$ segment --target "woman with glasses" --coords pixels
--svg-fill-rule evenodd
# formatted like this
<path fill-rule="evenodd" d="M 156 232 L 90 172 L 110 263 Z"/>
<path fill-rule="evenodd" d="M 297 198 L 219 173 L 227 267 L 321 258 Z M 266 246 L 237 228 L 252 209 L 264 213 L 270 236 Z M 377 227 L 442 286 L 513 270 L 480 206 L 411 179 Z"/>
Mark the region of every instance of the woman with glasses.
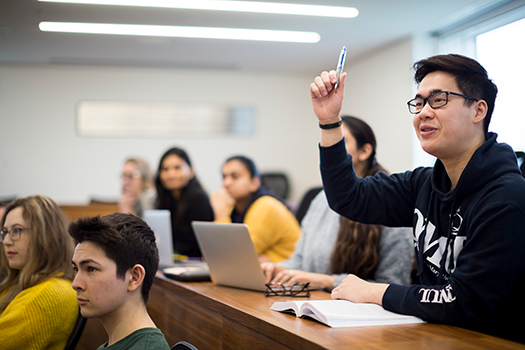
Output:
<path fill-rule="evenodd" d="M 156 209 L 168 209 L 171 213 L 173 245 L 175 253 L 183 256 L 198 257 L 202 255 L 190 223 L 193 221 L 213 221 L 214 217 L 212 208 L 210 204 L 208 196 L 201 185 L 196 176 L 190 159 L 187 153 L 180 148 L 174 147 L 165 152 L 160 161 L 155 182 L 157 192 Z"/>
<path fill-rule="evenodd" d="M 268 282 L 280 283 L 289 286 L 295 283 L 309 283 L 309 288 L 321 288 L 329 291 L 338 285 L 350 272 L 364 279 L 406 285 L 410 284 L 410 276 L 414 258 L 411 228 L 391 228 L 378 225 L 367 225 L 351 221 L 339 215 L 329 208 L 325 193 L 321 191 L 313 200 L 302 222 L 302 234 L 290 259 L 277 263 L 263 263 L 262 267 Z M 342 119 L 342 125 L 347 152 L 353 156 L 353 165 L 358 177 L 370 176 L 385 171 L 376 160 L 376 138 L 370 126 L 360 119 L 345 115 Z"/>
<path fill-rule="evenodd" d="M 153 209 L 156 193 L 152 182 L 148 164 L 145 160 L 138 158 L 130 158 L 125 161 L 122 172 L 122 194 L 119 203 L 119 208 L 122 213 L 130 213 L 143 218 L 143 212 L 146 210 Z"/>
<path fill-rule="evenodd" d="M 281 201 L 271 196 L 261 182 L 260 175 L 253 161 L 245 156 L 235 156 L 227 159 L 222 168 L 223 180 L 223 188 L 211 195 L 211 200 L 216 222 L 229 223 L 245 223 L 248 227 L 260 261 L 270 261 L 277 262 L 289 257 L 293 251 L 300 234 L 300 227 L 295 217 Z"/>
<path fill-rule="evenodd" d="M 73 271 L 71 267 L 71 259 L 73 251 L 73 243 L 67 232 L 67 222 L 64 215 L 55 202 L 45 196 L 33 196 L 14 200 L 6 208 L 1 220 L 0 240 L 2 248 L 0 252 L 0 271 L 5 277 L 0 283 L 0 346 L 3 350 L 10 349 L 64 349 L 76 321 L 79 310 L 76 293 L 72 288 Z"/>

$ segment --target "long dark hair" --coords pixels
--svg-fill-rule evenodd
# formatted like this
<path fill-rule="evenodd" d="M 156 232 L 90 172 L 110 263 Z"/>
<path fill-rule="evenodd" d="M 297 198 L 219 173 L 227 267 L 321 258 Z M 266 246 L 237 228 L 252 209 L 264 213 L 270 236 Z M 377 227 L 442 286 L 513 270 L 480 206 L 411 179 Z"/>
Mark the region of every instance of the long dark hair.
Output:
<path fill-rule="evenodd" d="M 157 193 L 155 208 L 160 209 L 171 209 L 175 207 L 176 211 L 172 214 L 174 223 L 180 223 L 188 205 L 188 198 L 191 198 L 196 192 L 205 192 L 195 174 L 189 182 L 186 188 L 181 191 L 181 194 L 179 199 L 174 198 L 172 192 L 164 187 L 160 179 L 160 173 L 164 160 L 169 156 L 174 155 L 180 158 L 186 162 L 191 169 L 192 167 L 192 163 L 187 153 L 182 148 L 173 147 L 164 153 L 161 158 L 159 163 L 155 180 L 155 185 Z"/>
<path fill-rule="evenodd" d="M 331 270 L 333 274 L 350 273 L 354 274 L 364 279 L 372 279 L 379 263 L 379 245 L 381 233 L 381 226 L 377 225 L 371 225 L 354 222 L 341 216 L 340 219 L 340 226 L 331 259 Z M 366 176 L 372 176 L 379 172 L 386 172 L 384 168 L 378 163 L 375 157 L 377 147 L 375 136 L 370 126 L 363 121 L 355 117 L 349 116 L 342 116 L 343 123 L 349 128 L 352 135 L 356 140 L 357 148 L 360 149 L 366 144 L 370 144 L 373 148 L 371 154 L 367 160 Z"/>

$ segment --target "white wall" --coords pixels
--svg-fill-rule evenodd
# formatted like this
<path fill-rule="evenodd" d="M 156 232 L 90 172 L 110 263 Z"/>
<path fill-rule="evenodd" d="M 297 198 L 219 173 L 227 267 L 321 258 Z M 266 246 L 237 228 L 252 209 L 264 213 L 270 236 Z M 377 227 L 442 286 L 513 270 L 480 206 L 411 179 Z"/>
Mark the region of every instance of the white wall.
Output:
<path fill-rule="evenodd" d="M 236 72 L 75 66 L 0 66 L 0 196 L 46 194 L 60 203 L 85 203 L 91 196 L 117 198 L 120 190 L 119 176 L 123 160 L 130 155 L 145 157 L 155 169 L 162 153 L 172 146 L 181 146 L 189 152 L 199 178 L 208 191 L 214 191 L 221 185 L 220 168 L 226 157 L 236 154 L 244 154 L 254 158 L 261 171 L 281 170 L 287 172 L 292 182 L 292 200 L 298 200 L 309 187 L 319 185 L 318 154 L 319 129 L 311 107 L 308 88 L 317 71 L 311 76 L 287 76 Z M 257 133 L 254 137 L 176 138 L 81 138 L 75 134 L 75 109 L 77 102 L 83 100 L 104 100 L 157 101 L 254 105 L 257 111 Z M 407 40 L 382 49 L 356 62 L 347 62 L 348 80 L 343 112 L 359 116 L 371 124 L 379 141 L 378 160 L 391 171 L 403 171 L 411 167 L 411 125 L 405 102 L 411 95 L 410 44 Z M 320 67 L 320 72 L 331 67 Z"/>
<path fill-rule="evenodd" d="M 370 54 L 356 62 L 346 62 L 345 69 L 348 73 L 346 84 L 345 99 L 342 114 L 350 114 L 365 120 L 375 132 L 377 141 L 377 160 L 390 172 L 402 172 L 412 168 L 412 117 L 407 108 L 406 102 L 411 98 L 413 81 L 412 74 L 411 40 L 407 39 L 385 47 Z"/>

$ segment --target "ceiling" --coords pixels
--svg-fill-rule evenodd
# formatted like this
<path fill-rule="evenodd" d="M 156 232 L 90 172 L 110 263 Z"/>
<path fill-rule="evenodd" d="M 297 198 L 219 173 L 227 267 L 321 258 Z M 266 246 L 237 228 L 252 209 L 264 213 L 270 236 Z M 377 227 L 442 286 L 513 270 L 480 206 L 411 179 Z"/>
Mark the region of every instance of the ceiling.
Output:
<path fill-rule="evenodd" d="M 439 31 L 456 25 L 509 1 L 503 0 L 296 0 L 273 0 L 273 2 L 285 2 L 356 7 L 361 14 L 354 19 L 204 11 L 47 3 L 42 3 L 35 0 L 2 0 L 0 6 L 0 63 L 84 64 L 95 65 L 239 70 L 261 72 L 316 73 L 320 70 L 335 67 L 341 46 L 346 45 L 348 49 L 347 62 L 389 43 L 407 38 L 414 34 Z M 316 44 L 149 37 L 51 33 L 40 32 L 37 24 L 42 21 L 117 23 L 222 27 L 310 31 L 319 33 L 322 39 Z"/>

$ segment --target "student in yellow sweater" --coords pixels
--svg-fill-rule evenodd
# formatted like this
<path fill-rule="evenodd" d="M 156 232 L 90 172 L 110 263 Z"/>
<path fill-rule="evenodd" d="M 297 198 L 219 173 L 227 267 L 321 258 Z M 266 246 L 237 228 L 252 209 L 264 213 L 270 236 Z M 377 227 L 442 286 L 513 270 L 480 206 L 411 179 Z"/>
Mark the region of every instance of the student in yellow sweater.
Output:
<path fill-rule="evenodd" d="M 223 166 L 222 170 L 223 176 L 223 187 L 209 197 L 214 211 L 215 222 L 222 222 L 245 223 L 248 227 L 257 252 L 261 262 L 270 261 L 277 262 L 288 258 L 295 249 L 295 244 L 300 234 L 300 227 L 295 217 L 282 202 L 271 196 L 261 183 L 260 176 L 254 162 L 249 158 L 242 156 L 235 156 L 228 159 Z"/>
<path fill-rule="evenodd" d="M 49 198 L 40 196 L 15 199 L 6 208 L 1 220 L 0 245 L 0 275 L 5 277 L 0 283 L 0 348 L 4 350 L 17 349 L 64 349 L 78 315 L 79 309 L 75 291 L 71 287 L 73 272 L 71 268 L 71 260 L 73 249 L 73 243 L 67 232 L 67 222 L 60 208 Z"/>

